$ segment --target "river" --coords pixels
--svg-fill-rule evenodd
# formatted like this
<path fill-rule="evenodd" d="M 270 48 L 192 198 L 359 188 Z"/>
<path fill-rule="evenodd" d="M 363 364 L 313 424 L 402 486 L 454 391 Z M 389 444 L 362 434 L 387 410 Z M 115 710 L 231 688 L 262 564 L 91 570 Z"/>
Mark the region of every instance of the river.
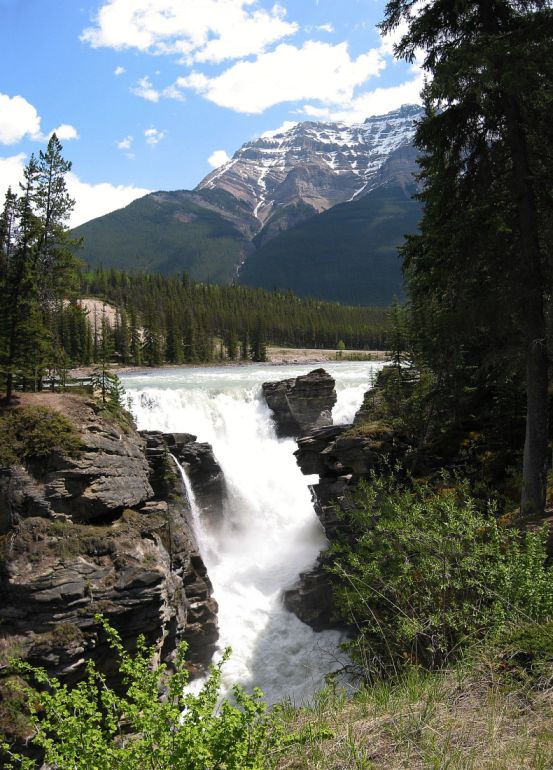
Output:
<path fill-rule="evenodd" d="M 226 478 L 227 494 L 220 522 L 215 526 L 202 521 L 201 511 L 195 511 L 196 537 L 214 587 L 214 595 L 219 604 L 220 650 L 232 646 L 233 654 L 224 671 L 224 686 L 237 682 L 248 688 L 259 686 L 270 704 L 288 698 L 297 703 L 307 700 L 322 685 L 325 675 L 341 665 L 339 631 L 314 632 L 285 609 L 281 601 L 282 591 L 292 585 L 300 572 L 310 568 L 327 541 L 313 509 L 309 487 L 317 478 L 303 476 L 294 460 L 295 441 L 276 437 L 270 411 L 261 397 L 261 384 L 307 373 L 318 366 L 257 364 L 248 365 L 161 369 L 124 375 L 122 379 L 139 429 L 191 433 L 211 444 Z M 338 400 L 332 415 L 336 424 L 350 422 L 381 362 L 335 362 L 323 366 L 335 378 Z"/>

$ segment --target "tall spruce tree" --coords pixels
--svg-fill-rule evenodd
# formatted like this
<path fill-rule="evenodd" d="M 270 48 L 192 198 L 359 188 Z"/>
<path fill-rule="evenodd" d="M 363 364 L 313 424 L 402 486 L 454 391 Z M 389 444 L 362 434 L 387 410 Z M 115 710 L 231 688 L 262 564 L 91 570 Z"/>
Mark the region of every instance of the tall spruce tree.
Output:
<path fill-rule="evenodd" d="M 58 337 L 55 318 L 59 314 L 64 300 L 75 283 L 77 262 L 73 250 L 78 244 L 69 238 L 66 223 L 74 203 L 67 193 L 65 176 L 72 166 L 61 155 L 62 148 L 55 134 L 49 140 L 46 152 L 40 152 L 38 160 L 32 155 L 25 169 L 20 195 L 16 196 L 9 189 L 0 221 L 0 288 L 3 300 L 0 315 L 0 370 L 5 382 L 5 398 L 10 403 L 16 377 L 24 388 L 31 381 L 37 384 L 41 379 L 45 366 L 55 367 L 65 354 L 54 341 Z"/>
<path fill-rule="evenodd" d="M 397 56 L 413 61 L 418 49 L 424 51 L 423 68 L 431 75 L 424 92 L 426 112 L 417 130 L 416 142 L 422 153 L 422 196 L 425 206 L 420 235 L 409 238 L 403 251 L 415 321 L 423 339 L 422 345 L 433 366 L 446 371 L 450 386 L 456 378 L 461 379 L 503 352 L 503 366 L 515 350 L 525 381 L 527 404 L 521 507 L 524 512 L 543 512 L 545 503 L 548 427 L 548 369 L 546 303 L 551 290 L 551 232 L 546 223 L 551 221 L 551 179 L 553 164 L 550 117 L 553 107 L 553 61 L 551 54 L 553 19 L 550 0 L 473 0 L 460 4 L 454 0 L 434 0 L 421 6 L 411 0 L 389 0 L 382 28 L 387 33 L 406 23 L 407 30 L 396 47 Z"/>

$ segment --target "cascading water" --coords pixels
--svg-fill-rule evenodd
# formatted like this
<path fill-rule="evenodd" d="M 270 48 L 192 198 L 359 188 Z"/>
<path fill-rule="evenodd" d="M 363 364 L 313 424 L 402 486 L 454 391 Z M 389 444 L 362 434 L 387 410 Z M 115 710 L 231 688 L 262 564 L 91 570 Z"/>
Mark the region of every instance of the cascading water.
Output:
<path fill-rule="evenodd" d="M 234 653 L 225 668 L 225 682 L 260 687 L 270 703 L 288 697 L 298 702 L 306 699 L 320 686 L 325 674 L 341 665 L 338 650 L 340 634 L 335 631 L 315 633 L 284 608 L 281 599 L 282 590 L 294 584 L 300 572 L 310 568 L 327 542 L 313 509 L 308 484 L 316 480 L 303 477 L 294 460 L 295 441 L 276 439 L 270 411 L 260 396 L 260 382 L 305 374 L 311 367 L 247 367 L 169 370 L 125 377 L 123 382 L 132 400 L 132 407 L 139 429 L 192 433 L 211 444 L 225 475 L 227 495 L 221 520 L 205 523 L 197 510 L 195 514 L 198 541 L 219 605 L 220 648 L 231 646 Z M 333 374 L 351 375 L 336 379 L 339 399 L 335 409 L 341 423 L 353 417 L 376 364 L 338 364 L 324 367 Z"/>

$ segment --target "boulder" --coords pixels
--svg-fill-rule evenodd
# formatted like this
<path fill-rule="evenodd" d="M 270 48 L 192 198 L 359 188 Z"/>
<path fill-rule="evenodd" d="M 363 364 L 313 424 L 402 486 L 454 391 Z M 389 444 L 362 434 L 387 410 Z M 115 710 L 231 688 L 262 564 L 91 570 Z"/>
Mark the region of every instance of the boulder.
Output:
<path fill-rule="evenodd" d="M 282 437 L 294 437 L 305 436 L 321 428 L 332 426 L 332 409 L 336 402 L 336 395 L 334 379 L 324 369 L 320 368 L 305 375 L 281 381 L 263 383 L 262 390 L 265 400 L 272 411 L 278 435 Z"/>
<path fill-rule="evenodd" d="M 316 631 L 326 630 L 338 627 L 340 623 L 335 620 L 335 611 L 331 580 L 330 576 L 322 564 L 318 564 L 314 569 L 301 573 L 297 582 L 292 588 L 284 592 L 283 601 L 286 608 L 295 614 L 298 618 Z"/>

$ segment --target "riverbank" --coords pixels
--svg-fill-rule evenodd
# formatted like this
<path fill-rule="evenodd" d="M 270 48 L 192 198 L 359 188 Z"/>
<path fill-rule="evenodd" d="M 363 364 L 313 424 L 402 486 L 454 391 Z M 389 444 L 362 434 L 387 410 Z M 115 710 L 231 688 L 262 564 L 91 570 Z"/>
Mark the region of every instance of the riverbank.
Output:
<path fill-rule="evenodd" d="M 351 350 L 341 351 L 333 349 L 284 348 L 270 345 L 267 349 L 267 363 L 275 365 L 294 365 L 319 364 L 358 361 L 385 361 L 388 357 L 388 353 L 384 351 L 372 350 Z M 211 362 L 179 364 L 164 364 L 154 368 L 158 370 L 163 369 L 201 368 L 226 366 L 233 367 L 246 367 L 256 364 L 252 361 L 233 361 L 226 359 Z M 146 366 L 120 366 L 116 364 L 111 364 L 110 369 L 119 375 L 144 372 L 150 372 L 153 370 Z M 80 366 L 69 371 L 70 376 L 76 378 L 88 377 L 96 366 Z"/>

